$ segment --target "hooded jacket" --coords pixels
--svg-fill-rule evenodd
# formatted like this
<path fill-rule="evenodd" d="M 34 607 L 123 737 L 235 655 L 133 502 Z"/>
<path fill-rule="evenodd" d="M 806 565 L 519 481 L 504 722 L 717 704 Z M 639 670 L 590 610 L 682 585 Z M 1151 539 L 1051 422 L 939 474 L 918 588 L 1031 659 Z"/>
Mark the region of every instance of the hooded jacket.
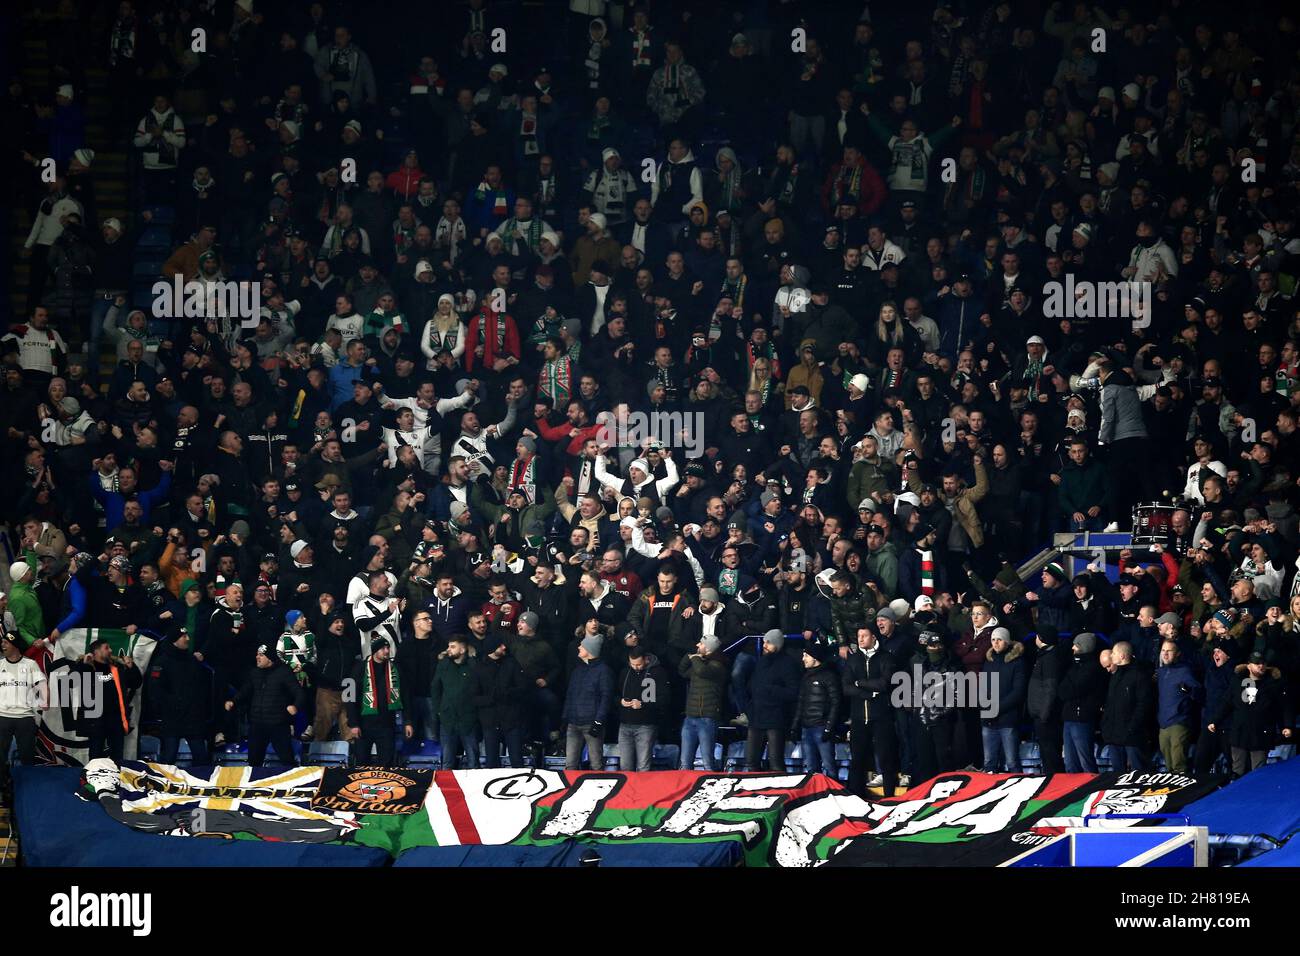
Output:
<path fill-rule="evenodd" d="M 1231 722 L 1227 732 L 1231 747 L 1252 751 L 1269 750 L 1278 742 L 1280 727 L 1293 727 L 1295 722 L 1293 709 L 1285 692 L 1280 669 L 1268 667 L 1259 679 L 1251 678 L 1247 664 L 1238 664 L 1235 669 L 1228 699 L 1221 702 L 1213 721 L 1220 729 L 1230 715 Z"/>
<path fill-rule="evenodd" d="M 1034 721 L 1046 723 L 1061 720 L 1062 708 L 1060 693 L 1060 684 L 1069 663 L 1065 650 L 1059 642 L 1048 646 L 1038 648 L 1027 685 L 1027 702 L 1029 715 Z"/>
<path fill-rule="evenodd" d="M 1082 723 L 1095 725 L 1106 699 L 1109 675 L 1101 665 L 1097 653 L 1089 653 L 1074 657 L 1062 676 L 1058 688 L 1058 694 L 1061 704 L 1061 719 L 1066 722 Z"/>
<path fill-rule="evenodd" d="M 670 684 L 668 672 L 655 654 L 646 654 L 644 658 L 645 666 L 641 671 L 633 670 L 630 666 L 623 669 L 618 679 L 619 721 L 621 725 L 634 726 L 658 726 L 664 719 L 666 713 L 665 706 L 670 700 Z M 622 700 L 638 700 L 642 703 L 638 709 L 622 706 Z"/>
<path fill-rule="evenodd" d="M 802 676 L 798 659 L 790 654 L 782 651 L 762 654 L 756 659 L 749 683 L 750 703 L 747 713 L 750 728 L 757 730 L 785 730 L 790 727 L 795 715 L 795 706 L 800 696 Z"/>
<path fill-rule="evenodd" d="M 1101 419 L 1099 441 L 1105 445 L 1131 438 L 1147 438 L 1148 434 L 1144 422 L 1142 406 L 1132 379 L 1122 370 L 1116 370 L 1108 376 L 1101 390 Z"/>
<path fill-rule="evenodd" d="M 1151 734 L 1149 725 L 1154 707 L 1151 674 L 1142 664 L 1133 662 L 1117 669 L 1110 677 L 1102 722 L 1102 736 L 1106 743 L 1120 746 L 1144 748 L 1149 747 Z"/>
<path fill-rule="evenodd" d="M 691 655 L 682 658 L 678 668 L 679 674 L 688 680 L 684 715 L 689 718 L 694 717 L 721 720 L 723 702 L 725 698 L 730 669 L 728 662 L 722 653 L 716 652 L 702 657 Z"/>
<path fill-rule="evenodd" d="M 237 707 L 247 707 L 251 724 L 288 726 L 291 718 L 287 711 L 289 705 L 301 706 L 302 690 L 291 670 L 274 659 L 270 667 L 255 667 L 251 669 L 235 699 Z"/>
<path fill-rule="evenodd" d="M 1027 689 L 1027 674 L 1023 643 L 1013 640 L 1004 652 L 998 654 L 991 646 L 986 653 L 982 674 L 989 680 L 997 695 L 997 715 L 983 719 L 984 726 L 1002 729 L 1018 727 L 1025 702 Z"/>

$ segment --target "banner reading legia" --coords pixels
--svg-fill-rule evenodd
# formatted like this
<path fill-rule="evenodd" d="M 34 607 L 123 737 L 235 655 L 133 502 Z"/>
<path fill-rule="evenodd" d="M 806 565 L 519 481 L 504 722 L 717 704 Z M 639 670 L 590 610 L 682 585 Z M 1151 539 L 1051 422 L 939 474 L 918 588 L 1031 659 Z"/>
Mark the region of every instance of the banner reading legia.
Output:
<path fill-rule="evenodd" d="M 115 820 L 151 833 L 351 843 L 381 848 L 395 856 L 416 847 L 472 845 L 552 845 L 568 841 L 662 843 L 740 841 L 748 866 L 810 867 L 823 864 L 992 865 L 1002 863 L 1088 814 L 1149 813 L 1174 810 L 1217 785 L 1174 774 L 1059 775 L 1042 777 L 964 773 L 945 774 L 899 797 L 873 802 L 848 795 L 839 784 L 819 774 L 757 774 L 574 772 L 503 770 L 436 771 L 374 768 L 281 770 L 235 767 L 187 771 L 163 765 L 95 760 L 86 767 L 84 795 L 98 800 Z"/>

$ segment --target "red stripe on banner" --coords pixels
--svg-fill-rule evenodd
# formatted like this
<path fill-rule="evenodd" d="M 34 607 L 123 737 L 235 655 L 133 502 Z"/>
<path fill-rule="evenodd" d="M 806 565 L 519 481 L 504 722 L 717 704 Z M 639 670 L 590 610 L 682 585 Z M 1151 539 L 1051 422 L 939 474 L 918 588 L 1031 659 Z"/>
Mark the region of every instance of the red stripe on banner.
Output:
<path fill-rule="evenodd" d="M 435 771 L 435 784 L 441 792 L 446 804 L 448 813 L 462 845 L 476 845 L 482 843 L 468 807 L 464 794 L 453 771 L 443 771 Z"/>

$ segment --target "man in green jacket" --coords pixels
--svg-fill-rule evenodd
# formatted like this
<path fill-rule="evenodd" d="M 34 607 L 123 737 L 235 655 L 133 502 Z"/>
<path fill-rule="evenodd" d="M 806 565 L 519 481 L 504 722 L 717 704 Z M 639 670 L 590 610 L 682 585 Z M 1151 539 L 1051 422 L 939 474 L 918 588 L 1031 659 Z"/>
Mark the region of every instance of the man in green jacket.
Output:
<path fill-rule="evenodd" d="M 721 652 L 721 641 L 715 634 L 701 637 L 694 653 L 682 658 L 679 664 L 679 674 L 688 681 L 680 753 L 680 770 L 693 770 L 697 748 L 706 770 L 715 771 L 719 770 L 715 757 L 715 745 L 718 723 L 722 715 L 730 669 L 727 659 Z"/>
<path fill-rule="evenodd" d="M 1063 527 L 1073 531 L 1101 531 L 1109 519 L 1110 491 L 1106 478 L 1106 469 L 1091 457 L 1087 441 L 1080 436 L 1070 440 L 1068 448 L 1070 462 L 1053 480 L 1058 486 L 1058 505 Z"/>
<path fill-rule="evenodd" d="M 17 629 L 29 646 L 34 642 L 45 637 L 47 633 L 39 601 L 33 590 L 35 575 L 33 567 L 24 561 L 17 561 L 10 565 L 11 590 L 8 595 L 8 609 L 13 615 Z"/>
<path fill-rule="evenodd" d="M 468 638 L 464 635 L 453 635 L 448 642 L 447 650 L 435 669 L 432 684 L 432 709 L 439 723 L 441 754 L 442 769 L 456 769 L 458 751 L 462 746 L 466 757 L 466 767 L 472 769 L 478 768 L 480 731 L 478 716 L 473 697 L 473 665 L 468 653 Z"/>
<path fill-rule="evenodd" d="M 830 584 L 832 593 L 830 600 L 832 620 L 832 629 L 841 657 L 845 657 L 856 641 L 857 630 L 873 621 L 878 603 L 874 592 L 868 586 L 860 585 L 850 572 L 841 570 L 832 575 Z"/>

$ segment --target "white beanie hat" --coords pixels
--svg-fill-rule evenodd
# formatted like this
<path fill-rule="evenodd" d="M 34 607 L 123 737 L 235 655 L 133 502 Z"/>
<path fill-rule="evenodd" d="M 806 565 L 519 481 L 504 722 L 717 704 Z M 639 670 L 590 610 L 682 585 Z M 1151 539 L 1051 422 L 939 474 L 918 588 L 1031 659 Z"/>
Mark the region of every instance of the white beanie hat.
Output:
<path fill-rule="evenodd" d="M 589 218 L 589 221 L 595 224 L 600 230 L 604 231 L 607 227 L 607 219 L 603 214 L 597 213 L 592 213 Z"/>
<path fill-rule="evenodd" d="M 646 476 L 650 475 L 651 469 L 646 459 L 642 458 L 635 458 L 629 465 L 629 473 L 632 468 L 639 468 Z"/>
<path fill-rule="evenodd" d="M 297 559 L 303 551 L 311 546 L 306 541 L 299 539 L 294 542 L 290 547 L 290 553 L 292 558 Z"/>
<path fill-rule="evenodd" d="M 116 231 L 120 234 L 124 231 L 120 220 L 114 217 L 109 217 L 102 222 L 102 227 L 110 228 Z"/>
<path fill-rule="evenodd" d="M 84 166 L 90 167 L 96 155 L 95 150 L 88 148 L 81 148 L 74 151 L 73 158 Z"/>
<path fill-rule="evenodd" d="M 70 99 L 74 99 L 74 87 L 70 84 L 61 84 L 56 91 L 56 95 Z"/>
<path fill-rule="evenodd" d="M 26 577 L 32 570 L 31 566 L 24 561 L 16 561 L 10 565 L 9 570 L 10 577 L 12 582 L 17 583 Z"/>
<path fill-rule="evenodd" d="M 1136 101 L 1140 98 L 1140 88 L 1137 83 L 1128 83 L 1121 90 L 1123 96 Z"/>
<path fill-rule="evenodd" d="M 560 246 L 560 240 L 558 234 L 551 230 L 543 231 L 540 237 L 540 240 L 549 241 L 557 250 Z"/>
<path fill-rule="evenodd" d="M 862 373 L 858 373 L 851 378 L 849 384 L 852 386 L 865 393 L 869 388 L 870 383 L 868 377 Z"/>

